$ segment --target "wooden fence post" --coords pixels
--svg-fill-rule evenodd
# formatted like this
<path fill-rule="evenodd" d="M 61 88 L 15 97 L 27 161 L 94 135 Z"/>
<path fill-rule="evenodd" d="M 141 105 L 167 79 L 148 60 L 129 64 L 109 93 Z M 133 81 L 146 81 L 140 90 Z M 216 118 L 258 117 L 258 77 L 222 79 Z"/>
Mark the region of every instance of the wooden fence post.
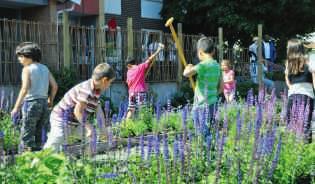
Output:
<path fill-rule="evenodd" d="M 259 88 L 260 90 L 263 86 L 263 78 L 262 80 L 263 74 L 263 70 L 262 65 L 260 61 L 262 61 L 263 57 L 262 56 L 262 24 L 259 24 L 258 27 L 258 63 L 257 61 L 258 67 L 258 78 Z"/>
<path fill-rule="evenodd" d="M 133 55 L 134 51 L 134 47 L 133 32 L 133 21 L 132 17 L 128 17 L 127 22 L 127 31 L 128 47 L 128 56 L 133 57 L 134 53 Z"/>
<path fill-rule="evenodd" d="M 177 80 L 178 88 L 182 82 L 183 68 L 182 63 L 181 65 L 180 57 L 177 57 L 178 68 L 177 75 Z M 178 35 L 178 39 L 182 48 L 183 48 L 183 39 L 182 28 L 182 24 L 180 23 L 177 24 Z"/>
<path fill-rule="evenodd" d="M 71 65 L 71 63 L 70 59 L 71 59 L 70 55 L 71 49 L 69 27 L 69 15 L 67 11 L 63 11 L 62 19 L 63 21 L 63 57 L 64 67 L 69 69 Z"/>
<path fill-rule="evenodd" d="M 105 60 L 106 52 L 105 54 L 106 50 L 105 36 L 106 32 L 105 27 L 105 0 L 99 0 L 99 9 L 98 22 L 96 30 L 97 30 L 96 35 L 96 45 L 97 43 L 96 52 L 97 54 L 96 59 L 96 65 L 100 63 L 106 62 Z"/>
<path fill-rule="evenodd" d="M 220 64 L 223 59 L 223 52 L 224 54 L 223 47 L 223 29 L 224 28 L 220 27 L 218 29 L 219 45 L 219 62 Z"/>

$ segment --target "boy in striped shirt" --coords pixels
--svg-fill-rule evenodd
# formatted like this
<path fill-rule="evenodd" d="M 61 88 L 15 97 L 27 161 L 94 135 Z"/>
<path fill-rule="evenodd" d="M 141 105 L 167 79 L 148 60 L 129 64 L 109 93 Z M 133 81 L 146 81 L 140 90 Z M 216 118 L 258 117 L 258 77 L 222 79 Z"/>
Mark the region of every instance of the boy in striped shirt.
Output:
<path fill-rule="evenodd" d="M 51 148 L 55 151 L 60 150 L 60 146 L 64 143 L 65 137 L 64 126 L 66 121 L 66 126 L 77 129 L 77 133 L 81 127 L 80 125 L 86 120 L 86 116 L 90 114 L 95 112 L 97 108 L 99 98 L 102 92 L 106 90 L 111 84 L 115 77 L 115 73 L 111 66 L 107 63 L 104 63 L 97 65 L 93 72 L 91 79 L 85 81 L 78 84 L 68 91 L 60 102 L 54 107 L 50 117 L 50 121 L 51 129 L 48 135 L 48 139 L 45 145 L 44 144 L 44 149 Z M 86 135 L 88 138 L 91 134 L 91 126 L 87 123 L 85 128 L 87 129 Z"/>

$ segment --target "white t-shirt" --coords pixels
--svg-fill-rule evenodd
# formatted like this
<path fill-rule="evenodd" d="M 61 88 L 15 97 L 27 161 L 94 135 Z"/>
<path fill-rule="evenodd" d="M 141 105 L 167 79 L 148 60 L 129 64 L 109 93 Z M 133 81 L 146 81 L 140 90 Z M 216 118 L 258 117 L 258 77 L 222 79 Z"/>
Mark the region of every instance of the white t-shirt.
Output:
<path fill-rule="evenodd" d="M 270 43 L 268 42 L 263 42 L 264 47 L 265 59 L 270 59 L 271 58 L 270 47 Z"/>
<path fill-rule="evenodd" d="M 309 54 L 309 58 L 308 56 L 309 60 L 309 68 L 310 72 L 313 72 L 311 73 L 315 72 L 315 50 L 311 51 Z"/>

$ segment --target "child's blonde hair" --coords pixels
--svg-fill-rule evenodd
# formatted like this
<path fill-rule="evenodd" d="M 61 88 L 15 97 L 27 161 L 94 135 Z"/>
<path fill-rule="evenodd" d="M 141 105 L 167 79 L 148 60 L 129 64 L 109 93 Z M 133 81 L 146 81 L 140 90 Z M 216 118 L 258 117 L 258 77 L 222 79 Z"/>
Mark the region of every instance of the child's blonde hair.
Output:
<path fill-rule="evenodd" d="M 221 62 L 221 64 L 224 64 L 229 67 L 230 70 L 231 66 L 230 60 L 226 59 L 223 59 Z"/>

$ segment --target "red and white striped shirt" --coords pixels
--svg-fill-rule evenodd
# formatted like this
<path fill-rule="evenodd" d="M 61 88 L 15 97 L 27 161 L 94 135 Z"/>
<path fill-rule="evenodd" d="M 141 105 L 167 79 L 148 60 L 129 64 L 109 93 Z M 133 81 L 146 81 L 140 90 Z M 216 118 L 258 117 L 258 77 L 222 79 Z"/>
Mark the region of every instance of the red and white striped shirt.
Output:
<path fill-rule="evenodd" d="M 67 92 L 61 100 L 53 109 L 53 110 L 51 114 L 51 118 L 58 121 L 62 121 L 66 118 L 69 121 L 78 121 L 74 117 L 74 108 L 78 102 L 83 102 L 87 104 L 87 108 L 84 110 L 88 113 L 93 113 L 96 111 L 100 95 L 100 91 L 95 89 L 94 84 L 92 79 L 89 79 L 76 85 Z M 68 111 L 67 116 L 68 117 L 64 117 L 66 111 Z"/>

